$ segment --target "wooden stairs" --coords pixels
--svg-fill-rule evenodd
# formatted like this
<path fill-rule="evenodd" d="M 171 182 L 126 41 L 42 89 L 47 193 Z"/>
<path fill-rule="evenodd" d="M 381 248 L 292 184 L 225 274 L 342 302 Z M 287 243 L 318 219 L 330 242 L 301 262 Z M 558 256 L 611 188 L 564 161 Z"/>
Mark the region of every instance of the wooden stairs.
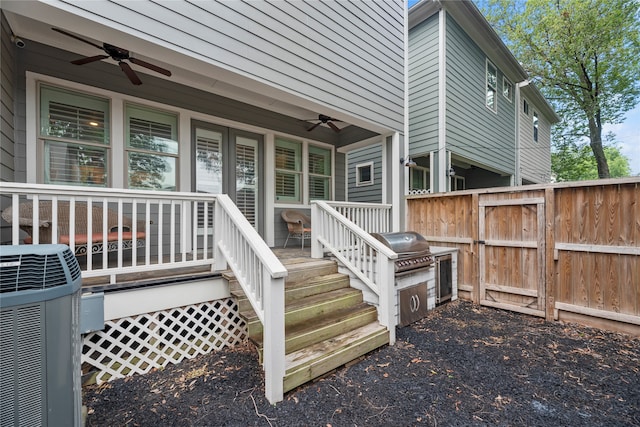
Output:
<path fill-rule="evenodd" d="M 295 258 L 282 261 L 289 272 L 285 285 L 285 374 L 283 388 L 285 393 L 390 342 L 388 331 L 378 323 L 376 308 L 363 302 L 362 291 L 349 287 L 349 276 L 338 273 L 338 267 L 335 261 L 321 259 Z M 225 274 L 230 286 L 231 294 L 238 302 L 240 314 L 247 324 L 249 339 L 255 343 L 258 349 L 262 364 L 262 325 L 233 274 Z"/>

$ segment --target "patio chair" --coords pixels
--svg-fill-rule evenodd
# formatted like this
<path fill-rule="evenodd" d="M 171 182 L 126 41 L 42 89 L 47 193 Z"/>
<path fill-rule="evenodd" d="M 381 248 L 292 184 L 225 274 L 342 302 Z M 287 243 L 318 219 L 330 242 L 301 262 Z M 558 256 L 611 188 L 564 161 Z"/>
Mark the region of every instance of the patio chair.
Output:
<path fill-rule="evenodd" d="M 91 248 L 87 247 L 89 240 L 87 218 L 87 203 L 80 202 L 75 204 L 75 228 L 74 232 L 75 254 L 77 256 L 118 250 L 118 212 L 112 209 L 107 209 L 107 242 L 103 238 L 103 211 L 102 206 L 92 206 L 92 213 Z M 39 244 L 52 243 L 53 239 L 52 201 L 40 201 L 38 210 Z M 57 221 L 57 229 L 58 243 L 70 245 L 70 202 L 61 200 L 58 204 Z M 26 244 L 33 244 L 33 204 L 30 202 L 20 203 L 17 219 L 20 229 L 28 234 L 22 241 Z M 122 229 L 122 249 L 130 249 L 133 244 L 133 224 L 131 218 L 122 216 L 120 225 Z M 145 232 L 145 222 L 137 222 L 136 243 L 138 248 L 144 246 Z M 12 224 L 14 220 L 11 206 L 2 211 L 0 215 L 6 222 Z"/>
<path fill-rule="evenodd" d="M 287 225 L 288 231 L 288 235 L 283 248 L 286 248 L 289 238 L 296 238 L 301 240 L 301 246 L 304 250 L 304 239 L 311 239 L 311 218 L 300 211 L 288 209 L 281 212 L 281 216 Z"/>

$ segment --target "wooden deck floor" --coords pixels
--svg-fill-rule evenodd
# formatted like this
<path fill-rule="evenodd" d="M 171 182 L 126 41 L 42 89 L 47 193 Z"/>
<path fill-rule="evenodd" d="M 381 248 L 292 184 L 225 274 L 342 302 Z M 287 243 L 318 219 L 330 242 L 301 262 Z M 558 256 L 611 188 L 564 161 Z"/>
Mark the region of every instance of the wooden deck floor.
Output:
<path fill-rule="evenodd" d="M 140 272 L 123 274 L 118 275 L 115 284 L 109 284 L 109 277 L 93 277 L 83 279 L 82 286 L 88 291 L 100 291 L 122 289 L 126 289 L 136 287 L 159 285 L 209 277 L 215 277 L 221 274 L 218 272 L 212 272 L 209 266 L 196 266 L 194 267 L 188 267 Z M 285 265 L 309 261 L 311 258 L 310 247 L 303 250 L 299 248 L 271 248 L 280 261 Z M 81 269 L 86 266 L 86 259 L 79 258 L 79 261 Z M 114 267 L 116 266 L 116 260 L 110 257 L 109 264 Z M 167 258 L 164 263 L 169 262 Z M 99 265 L 94 262 L 94 266 Z"/>

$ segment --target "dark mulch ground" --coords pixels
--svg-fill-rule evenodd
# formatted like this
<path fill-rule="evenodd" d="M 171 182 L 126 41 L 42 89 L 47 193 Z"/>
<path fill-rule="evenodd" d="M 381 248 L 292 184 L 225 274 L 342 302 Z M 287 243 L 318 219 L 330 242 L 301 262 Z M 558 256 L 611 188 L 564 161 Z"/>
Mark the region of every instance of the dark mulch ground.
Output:
<path fill-rule="evenodd" d="M 398 343 L 375 351 L 355 363 L 285 395 L 284 401 L 272 407 L 264 397 L 262 372 L 252 347 L 246 345 L 204 356 L 146 375 L 85 388 L 84 404 L 88 406 L 88 426 L 363 426 L 389 425 L 398 426 L 428 425 L 435 426 L 499 425 L 506 426 L 640 426 L 640 339 L 569 324 L 551 323 L 529 316 L 456 302 L 438 308 L 422 321 L 398 330 Z"/>

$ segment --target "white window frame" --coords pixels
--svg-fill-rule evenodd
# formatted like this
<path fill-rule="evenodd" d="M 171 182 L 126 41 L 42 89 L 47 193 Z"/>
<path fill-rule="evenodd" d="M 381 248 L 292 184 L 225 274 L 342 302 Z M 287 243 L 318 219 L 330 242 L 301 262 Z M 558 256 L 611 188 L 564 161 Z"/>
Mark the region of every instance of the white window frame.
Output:
<path fill-rule="evenodd" d="M 375 171 L 375 166 L 373 161 L 362 163 L 355 165 L 356 181 L 356 187 L 367 186 L 374 185 L 375 177 L 374 175 Z M 361 177 L 360 170 L 366 168 L 370 168 L 370 179 L 367 181 L 363 181 L 359 178 Z"/>
<path fill-rule="evenodd" d="M 503 78 L 502 85 L 503 89 L 502 92 L 505 99 L 506 99 L 511 103 L 512 103 L 513 95 L 513 85 L 504 75 Z M 505 90 L 508 89 L 508 91 Z"/>
<path fill-rule="evenodd" d="M 36 82 L 37 104 L 36 120 L 37 124 L 36 130 L 37 146 L 36 150 L 39 168 L 41 174 L 39 178 L 40 182 L 62 185 L 102 187 L 109 187 L 111 179 L 111 132 L 112 112 L 110 98 L 98 95 L 82 90 L 73 89 L 65 86 L 38 81 Z M 96 140 L 62 137 L 43 132 L 44 121 L 42 91 L 47 89 L 53 94 L 58 92 L 59 96 L 54 95 L 46 99 L 57 100 L 61 103 L 67 102 L 74 106 L 73 102 L 78 98 L 86 97 L 89 104 L 103 104 L 104 109 L 95 110 L 102 111 L 105 115 L 103 143 Z M 85 170 L 92 169 L 91 174 L 99 169 L 102 169 L 102 177 L 96 176 L 99 181 L 94 183 L 78 181 L 78 182 L 59 180 L 53 180 L 49 174 L 51 170 L 46 159 L 49 144 L 67 146 L 80 146 L 104 152 L 104 164 L 90 164 Z M 77 176 L 80 180 L 83 173 L 83 166 L 78 163 Z M 29 160 L 33 156 L 27 156 Z M 35 152 L 28 149 L 28 152 Z"/>
<path fill-rule="evenodd" d="M 491 112 L 497 113 L 498 95 L 497 97 L 498 89 L 498 70 L 496 66 L 487 59 L 486 58 L 485 89 L 485 105 Z M 490 67 L 494 69 L 495 75 L 495 82 L 492 84 L 489 77 L 490 75 L 489 71 Z M 493 94 L 493 106 L 489 105 L 489 94 L 490 90 Z"/>
<path fill-rule="evenodd" d="M 429 190 L 430 184 L 429 179 L 430 169 L 420 166 L 415 166 L 410 168 L 409 175 L 409 190 Z M 420 172 L 422 175 L 423 183 L 426 188 L 418 189 L 414 188 L 413 183 L 414 180 L 413 175 L 416 171 Z"/>

